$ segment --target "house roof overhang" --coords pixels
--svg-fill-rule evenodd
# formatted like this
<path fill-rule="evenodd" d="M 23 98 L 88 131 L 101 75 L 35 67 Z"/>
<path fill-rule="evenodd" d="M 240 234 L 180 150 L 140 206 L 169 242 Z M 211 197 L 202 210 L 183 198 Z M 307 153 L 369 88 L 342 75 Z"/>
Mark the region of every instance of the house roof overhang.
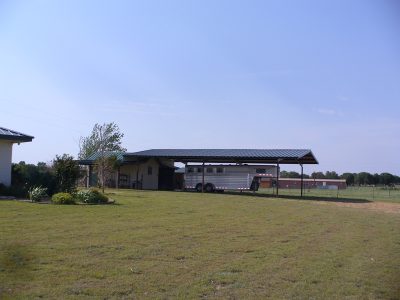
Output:
<path fill-rule="evenodd" d="M 34 137 L 26 134 L 9 129 L 2 127 L 0 127 L 0 140 L 3 140 L 8 141 L 13 143 L 30 142 L 34 139 Z"/>

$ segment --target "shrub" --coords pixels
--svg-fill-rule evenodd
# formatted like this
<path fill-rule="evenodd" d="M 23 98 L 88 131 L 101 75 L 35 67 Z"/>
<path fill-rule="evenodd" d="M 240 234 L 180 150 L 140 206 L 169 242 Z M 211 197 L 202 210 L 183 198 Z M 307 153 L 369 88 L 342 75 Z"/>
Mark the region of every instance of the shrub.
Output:
<path fill-rule="evenodd" d="M 67 193 L 57 193 L 52 196 L 52 202 L 55 204 L 75 204 L 75 200 L 71 194 Z"/>
<path fill-rule="evenodd" d="M 4 184 L 0 183 L 0 196 L 15 196 L 12 187 L 5 186 Z"/>
<path fill-rule="evenodd" d="M 44 188 L 40 186 L 36 186 L 38 187 L 31 187 L 28 192 L 29 193 L 29 197 L 32 202 L 35 202 L 39 201 L 48 196 L 47 193 L 47 188 Z"/>
<path fill-rule="evenodd" d="M 81 190 L 77 192 L 76 197 L 78 200 L 84 203 L 106 203 L 108 202 L 108 198 L 105 195 L 94 189 L 89 189 L 91 190 Z"/>
<path fill-rule="evenodd" d="M 76 184 L 80 176 L 80 169 L 78 164 L 71 155 L 64 154 L 61 156 L 57 155 L 53 162 L 53 169 L 55 174 L 57 185 L 58 191 L 72 193 L 76 191 Z"/>
<path fill-rule="evenodd" d="M 24 162 L 20 162 L 20 163 L 12 165 L 12 183 L 11 187 L 7 193 L 17 197 L 27 197 L 29 194 L 29 190 L 34 187 L 39 186 L 47 188 L 46 194 L 51 195 L 56 191 L 56 184 L 55 177 L 50 167 L 43 163 L 39 163 L 36 165 L 31 164 L 27 164 Z"/>

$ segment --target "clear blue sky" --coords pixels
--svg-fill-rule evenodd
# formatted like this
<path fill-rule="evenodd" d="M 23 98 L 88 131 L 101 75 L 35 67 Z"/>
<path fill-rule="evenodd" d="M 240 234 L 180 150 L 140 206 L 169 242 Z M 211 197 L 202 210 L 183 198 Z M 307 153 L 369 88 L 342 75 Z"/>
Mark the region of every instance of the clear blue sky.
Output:
<path fill-rule="evenodd" d="M 116 122 L 125 134 L 123 144 L 130 151 L 152 148 L 311 148 L 321 165 L 305 167 L 308 173 L 317 170 L 388 172 L 400 174 L 400 6 L 397 0 L 294 1 L 79 1 L 2 1 L 0 6 L 0 125 L 36 136 L 33 142 L 15 146 L 13 161 L 50 162 L 57 153 L 77 154 L 79 137 L 88 135 L 95 123 Z"/>

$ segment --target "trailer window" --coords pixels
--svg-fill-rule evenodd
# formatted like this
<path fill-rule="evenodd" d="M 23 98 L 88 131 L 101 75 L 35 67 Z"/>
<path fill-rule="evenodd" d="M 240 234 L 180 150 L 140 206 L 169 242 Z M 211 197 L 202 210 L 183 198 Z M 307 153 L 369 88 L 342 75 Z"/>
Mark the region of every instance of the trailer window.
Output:
<path fill-rule="evenodd" d="M 217 167 L 216 169 L 216 173 L 223 173 L 223 168 L 221 167 Z"/>
<path fill-rule="evenodd" d="M 188 169 L 188 173 L 193 173 L 194 171 L 192 167 L 189 167 Z"/>
<path fill-rule="evenodd" d="M 202 169 L 203 170 L 200 166 L 198 169 L 197 167 L 197 172 L 200 173 L 202 173 Z"/>
<path fill-rule="evenodd" d="M 150 166 L 148 166 L 148 175 L 152 175 L 152 167 Z"/>
<path fill-rule="evenodd" d="M 256 169 L 256 173 L 261 174 L 265 174 L 266 173 L 266 169 L 258 168 Z"/>
<path fill-rule="evenodd" d="M 206 169 L 207 174 L 208 173 L 213 173 L 213 168 L 209 167 Z"/>

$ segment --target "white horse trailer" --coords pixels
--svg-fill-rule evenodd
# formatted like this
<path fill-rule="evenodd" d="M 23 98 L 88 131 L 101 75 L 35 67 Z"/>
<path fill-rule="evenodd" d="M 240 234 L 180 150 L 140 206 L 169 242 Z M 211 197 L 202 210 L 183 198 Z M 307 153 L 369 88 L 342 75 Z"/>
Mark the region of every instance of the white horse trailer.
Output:
<path fill-rule="evenodd" d="M 266 177 L 272 178 L 277 176 L 277 167 L 272 165 L 250 165 L 245 164 L 241 165 L 204 165 L 204 191 L 208 192 L 228 190 L 248 190 L 257 191 L 259 187 L 261 178 Z M 188 165 L 185 167 L 184 182 L 185 189 L 194 189 L 198 191 L 203 191 L 203 165 Z"/>

